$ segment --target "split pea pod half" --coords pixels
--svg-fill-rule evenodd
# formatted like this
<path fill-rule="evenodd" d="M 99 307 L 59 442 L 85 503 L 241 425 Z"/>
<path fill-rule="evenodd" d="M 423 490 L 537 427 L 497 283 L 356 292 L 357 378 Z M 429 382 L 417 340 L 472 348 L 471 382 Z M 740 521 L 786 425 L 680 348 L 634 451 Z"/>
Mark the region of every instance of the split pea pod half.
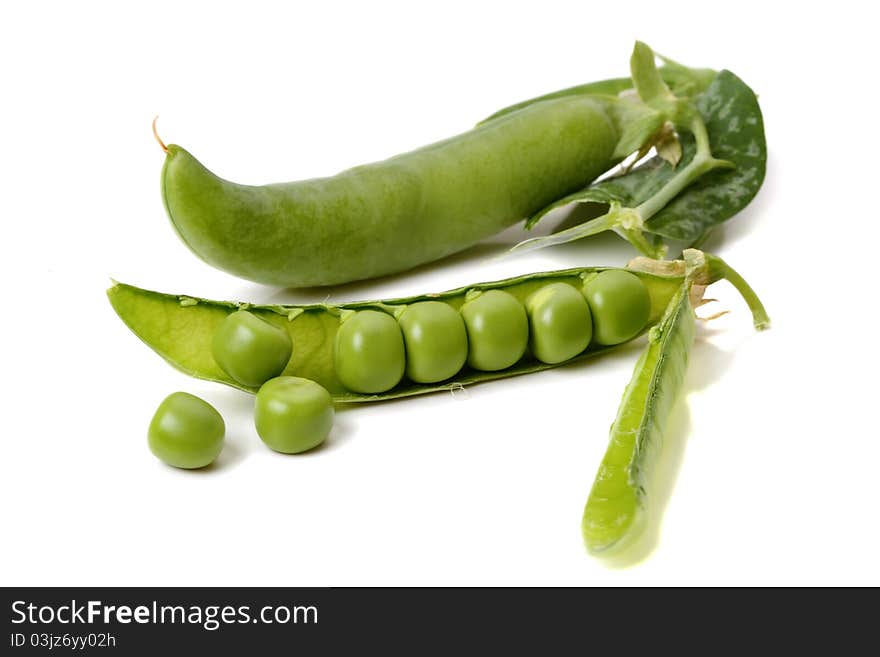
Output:
<path fill-rule="evenodd" d="M 683 268 L 656 273 L 592 267 L 545 272 L 464 287 L 438 294 L 336 305 L 259 305 L 222 302 L 154 292 L 119 283 L 107 290 L 112 307 L 132 331 L 173 366 L 193 376 L 256 392 L 258 387 L 233 376 L 217 362 L 212 343 L 234 313 L 244 311 L 287 334 L 294 348 L 280 375 L 311 379 L 327 389 L 335 402 L 367 402 L 410 396 L 538 371 L 591 356 L 614 347 L 592 340 L 596 313 L 590 311 L 585 291 L 607 272 L 627 273 L 644 296 L 636 296 L 637 303 L 648 302 L 642 325 L 628 339 L 634 338 L 656 323 L 683 280 Z M 598 312 L 632 314 L 631 299 L 621 295 L 615 308 L 614 299 L 608 300 Z"/>
<path fill-rule="evenodd" d="M 160 143 L 166 155 L 160 179 L 166 213 L 183 242 L 206 263 L 238 276 L 262 283 L 291 287 L 332 285 L 399 272 L 452 254 L 535 214 L 585 186 L 630 155 L 648 146 L 671 116 L 668 109 L 643 102 L 637 95 L 616 95 L 634 84 L 628 79 L 601 82 L 565 90 L 509 108 L 461 135 L 379 162 L 352 168 L 330 177 L 258 186 L 237 184 L 217 176 L 180 145 Z M 703 78 L 702 72 L 668 66 L 663 70 L 684 89 Z"/>
<path fill-rule="evenodd" d="M 646 524 L 656 464 L 663 454 L 663 437 L 666 421 L 683 387 L 690 351 L 696 333 L 694 307 L 700 304 L 704 286 L 725 278 L 739 291 L 750 307 L 756 329 L 763 330 L 769 326 L 769 318 L 758 297 L 740 275 L 719 258 L 691 249 L 685 251 L 686 274 L 660 320 L 649 332 L 648 343 L 635 366 L 631 381 L 627 386 L 611 429 L 608 446 L 586 503 L 582 519 L 582 532 L 586 547 L 592 553 L 615 557 L 624 556 L 637 543 Z M 656 262 L 645 259 L 641 262 L 653 270 L 658 266 Z"/>

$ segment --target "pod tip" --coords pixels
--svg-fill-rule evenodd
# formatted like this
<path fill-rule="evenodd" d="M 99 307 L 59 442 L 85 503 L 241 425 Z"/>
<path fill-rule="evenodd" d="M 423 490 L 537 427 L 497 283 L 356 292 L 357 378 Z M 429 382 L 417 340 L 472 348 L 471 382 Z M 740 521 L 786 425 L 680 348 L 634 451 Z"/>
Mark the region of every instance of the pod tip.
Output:
<path fill-rule="evenodd" d="M 153 135 L 156 140 L 162 149 L 167 155 L 168 152 L 168 148 L 159 135 L 156 126 L 158 118 L 157 114 L 152 121 L 152 129 Z"/>

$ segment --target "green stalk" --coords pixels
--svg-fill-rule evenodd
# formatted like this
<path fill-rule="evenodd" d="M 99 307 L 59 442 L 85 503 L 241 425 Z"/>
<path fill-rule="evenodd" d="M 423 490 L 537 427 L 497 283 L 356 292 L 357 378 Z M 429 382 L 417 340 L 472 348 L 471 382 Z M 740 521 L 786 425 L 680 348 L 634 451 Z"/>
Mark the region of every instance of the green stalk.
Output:
<path fill-rule="evenodd" d="M 757 331 L 767 330 L 770 326 L 770 319 L 761 301 L 753 289 L 740 274 L 719 257 L 709 254 L 705 254 L 707 272 L 710 283 L 722 279 L 729 281 L 744 299 L 752 313 L 754 326 Z"/>
<path fill-rule="evenodd" d="M 620 209 L 619 204 L 612 204 L 609 212 L 586 222 L 565 230 L 550 235 L 523 240 L 510 249 L 510 252 L 523 253 L 574 241 L 609 230 L 613 230 L 619 227 L 620 221 L 617 214 Z"/>

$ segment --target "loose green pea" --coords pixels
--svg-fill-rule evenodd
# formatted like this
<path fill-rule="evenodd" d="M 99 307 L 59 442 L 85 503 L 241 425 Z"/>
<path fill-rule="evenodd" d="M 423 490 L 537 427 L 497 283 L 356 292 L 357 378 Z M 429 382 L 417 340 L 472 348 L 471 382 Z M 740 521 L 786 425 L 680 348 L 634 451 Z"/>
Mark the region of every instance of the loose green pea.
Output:
<path fill-rule="evenodd" d="M 460 314 L 446 303 L 435 301 L 426 301 L 413 304 L 405 308 L 399 317 L 399 323 L 403 333 L 406 351 L 406 375 L 413 381 L 419 383 L 432 383 L 442 381 L 453 376 L 463 367 L 468 355 L 468 342 L 466 328 Z"/>
<path fill-rule="evenodd" d="M 405 351 L 403 338 L 400 327 L 391 315 L 381 311 L 363 310 L 343 319 L 336 336 L 334 356 L 336 374 L 343 385 L 351 391 L 363 393 L 381 393 L 393 388 L 402 378 L 405 367 Z"/>
<path fill-rule="evenodd" d="M 218 412 L 209 404 L 196 396 L 183 392 L 175 392 L 164 399 L 155 412 L 148 430 L 148 445 L 153 454 L 169 465 L 180 468 L 189 469 L 201 468 L 212 463 L 222 450 L 225 428 L 224 421 Z"/>
<path fill-rule="evenodd" d="M 585 283 L 584 294 L 589 304 L 593 320 L 593 338 L 596 343 L 603 345 L 615 345 L 626 341 L 636 336 L 646 325 L 650 316 L 651 303 L 649 294 L 643 282 L 635 275 L 629 272 L 618 270 L 608 270 L 600 273 Z"/>
<path fill-rule="evenodd" d="M 589 344 L 592 334 L 592 319 L 589 307 L 585 298 L 577 289 L 566 283 L 559 282 L 547 285 L 529 296 L 525 304 L 529 319 L 531 353 L 541 362 L 552 364 L 563 362 L 581 353 Z"/>
<path fill-rule="evenodd" d="M 247 311 L 239 310 L 227 316 L 216 331 L 212 343 L 212 353 L 215 361 L 234 380 L 246 386 L 257 387 L 283 372 L 291 357 L 293 345 L 288 332 Z"/>
<path fill-rule="evenodd" d="M 504 369 L 516 363 L 524 355 L 528 341 L 528 321 L 524 307 L 513 295 L 500 290 L 488 290 L 462 305 L 461 311 L 467 330 L 469 345 L 468 364 L 475 369 L 483 371 L 496 371 Z"/>
<path fill-rule="evenodd" d="M 255 426 L 260 437 L 271 449 L 285 453 L 298 453 L 314 448 L 324 441 L 332 428 L 334 413 L 332 400 L 328 391 L 316 382 L 298 377 L 282 376 L 267 381 L 257 393 L 255 407 Z"/>

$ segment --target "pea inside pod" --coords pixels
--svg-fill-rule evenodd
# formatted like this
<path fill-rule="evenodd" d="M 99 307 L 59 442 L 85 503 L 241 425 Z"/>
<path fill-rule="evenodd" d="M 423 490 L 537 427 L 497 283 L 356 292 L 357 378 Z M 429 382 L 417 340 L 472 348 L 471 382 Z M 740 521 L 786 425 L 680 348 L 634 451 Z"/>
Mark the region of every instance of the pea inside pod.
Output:
<path fill-rule="evenodd" d="M 629 340 L 639 334 L 648 322 L 651 312 L 651 298 L 640 278 L 630 272 L 622 270 L 606 270 L 587 280 L 584 286 L 584 294 L 589 304 L 593 321 L 593 340 L 600 345 L 615 345 Z"/>
<path fill-rule="evenodd" d="M 243 385 L 257 387 L 283 372 L 291 357 L 293 347 L 291 338 L 288 333 L 253 314 L 242 309 L 230 314 L 220 325 L 214 335 L 212 342 L 212 353 L 215 361 L 229 376 Z"/>
<path fill-rule="evenodd" d="M 449 379 L 461 370 L 465 363 L 468 355 L 468 340 L 465 324 L 460 314 L 448 304 L 437 301 L 424 301 L 407 306 L 398 313 L 398 320 L 403 333 L 406 351 L 406 374 L 409 379 L 417 383 L 432 383 Z"/>
<path fill-rule="evenodd" d="M 344 316 L 336 336 L 334 354 L 334 365 L 338 378 L 347 389 L 362 393 L 380 393 L 391 389 L 402 379 L 405 368 L 405 350 L 403 336 L 396 320 L 385 312 L 373 310 L 362 310 Z"/>
<path fill-rule="evenodd" d="M 592 337 L 592 319 L 590 309 L 585 298 L 579 291 L 569 284 L 560 282 L 547 285 L 529 296 L 525 304 L 529 319 L 530 333 L 530 349 L 535 358 L 547 364 L 561 363 L 574 357 L 586 349 Z"/>
<path fill-rule="evenodd" d="M 468 363 L 472 368 L 483 371 L 499 371 L 514 365 L 524 354 L 528 344 L 529 331 L 528 321 L 524 307 L 514 296 L 501 290 L 494 289 L 475 294 L 462 306 L 461 311 L 466 327 L 469 344 Z"/>

